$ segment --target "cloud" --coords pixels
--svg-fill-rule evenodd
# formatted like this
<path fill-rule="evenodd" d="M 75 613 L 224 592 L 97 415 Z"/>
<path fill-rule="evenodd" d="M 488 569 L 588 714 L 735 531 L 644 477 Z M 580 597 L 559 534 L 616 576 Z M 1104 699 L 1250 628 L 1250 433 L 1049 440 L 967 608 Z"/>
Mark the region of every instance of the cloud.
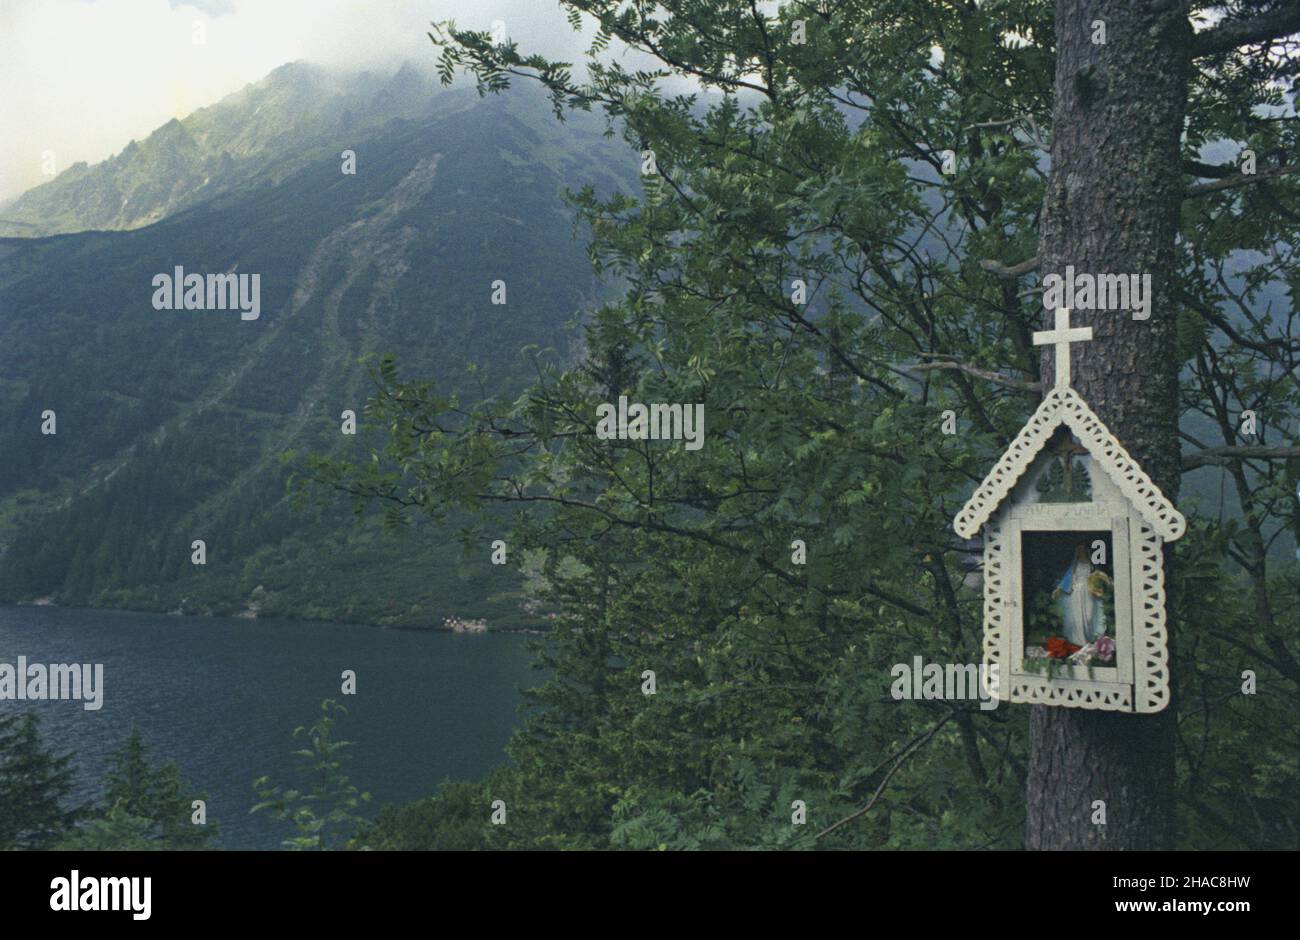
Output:
<path fill-rule="evenodd" d="M 176 0 L 0 0 L 0 85 L 7 101 L 0 111 L 0 202 L 48 179 L 41 170 L 51 155 L 57 173 L 78 161 L 96 162 L 116 153 L 132 139 L 141 139 L 173 117 L 183 117 L 261 78 L 285 62 L 303 59 L 345 68 L 394 68 L 404 59 L 432 64 L 435 54 L 426 35 L 430 21 L 451 18 L 460 26 L 488 30 L 493 20 L 503 20 L 507 34 L 529 50 L 573 61 L 579 58 L 588 40 L 572 31 L 555 0 Z"/>

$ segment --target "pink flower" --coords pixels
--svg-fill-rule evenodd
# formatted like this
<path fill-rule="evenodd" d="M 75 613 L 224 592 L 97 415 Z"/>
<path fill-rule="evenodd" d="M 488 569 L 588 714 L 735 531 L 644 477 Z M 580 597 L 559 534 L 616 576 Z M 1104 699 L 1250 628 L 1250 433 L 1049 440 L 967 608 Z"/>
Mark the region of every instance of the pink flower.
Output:
<path fill-rule="evenodd" d="M 1116 650 L 1115 640 L 1108 636 L 1100 636 L 1095 643 L 1097 657 L 1101 662 L 1106 663 L 1112 662 L 1114 658 Z"/>

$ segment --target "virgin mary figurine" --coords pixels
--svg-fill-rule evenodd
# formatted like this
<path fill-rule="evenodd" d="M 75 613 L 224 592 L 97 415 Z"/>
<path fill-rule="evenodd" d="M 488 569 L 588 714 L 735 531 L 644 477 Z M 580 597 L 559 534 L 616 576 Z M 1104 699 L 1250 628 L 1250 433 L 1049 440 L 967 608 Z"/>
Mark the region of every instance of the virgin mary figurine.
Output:
<path fill-rule="evenodd" d="M 1053 592 L 1061 618 L 1065 638 L 1071 643 L 1081 647 L 1097 639 L 1106 632 L 1106 620 L 1101 588 L 1090 585 L 1090 580 L 1095 571 L 1088 558 L 1086 545 L 1081 543 L 1076 548 L 1074 560 L 1064 573 Z"/>

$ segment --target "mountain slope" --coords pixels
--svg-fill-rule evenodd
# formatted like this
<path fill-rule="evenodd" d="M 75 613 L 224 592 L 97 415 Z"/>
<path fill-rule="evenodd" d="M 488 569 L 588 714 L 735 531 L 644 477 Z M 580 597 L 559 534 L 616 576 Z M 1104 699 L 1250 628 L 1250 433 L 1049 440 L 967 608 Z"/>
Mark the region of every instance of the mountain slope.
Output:
<path fill-rule="evenodd" d="M 322 134 L 317 153 L 227 182 L 216 196 L 139 230 L 0 240 L 0 602 L 52 596 L 60 603 L 224 613 L 260 608 L 261 613 L 427 625 L 449 615 L 488 616 L 496 623 L 522 623 L 509 576 L 482 557 L 465 560 L 448 532 L 418 525 L 397 539 L 353 523 L 339 504 L 295 510 L 285 495 L 284 450 L 366 454 L 367 440 L 340 434 L 340 413 L 363 407 L 368 384 L 360 356 L 396 350 L 407 374 L 435 377 L 443 388 L 509 393 L 532 373 L 516 352 L 532 342 L 565 353 L 573 338 L 566 326 L 601 294 L 558 193 L 590 181 L 605 189 L 629 178 L 635 161 L 593 121 L 557 126 L 544 118 L 538 97 L 520 92 L 491 99 L 430 94 L 421 114 Z M 234 310 L 154 310 L 152 278 L 180 266 L 187 272 L 259 273 L 262 315 L 247 322 Z M 233 140 L 188 120 L 180 127 L 197 149 L 185 166 L 201 165 Z M 339 172 L 344 138 L 357 153 L 357 174 Z M 250 138 L 242 145 L 249 154 L 273 152 L 279 143 Z M 190 564 L 192 540 L 206 540 L 208 565 Z M 351 92 L 320 111 L 344 119 Z M 249 128 L 263 96 L 249 93 L 243 103 Z M 509 286 L 506 306 L 489 302 L 496 279 Z M 57 434 L 40 433 L 45 410 L 57 414 Z M 470 385 L 465 367 L 470 360 L 482 364 Z"/>

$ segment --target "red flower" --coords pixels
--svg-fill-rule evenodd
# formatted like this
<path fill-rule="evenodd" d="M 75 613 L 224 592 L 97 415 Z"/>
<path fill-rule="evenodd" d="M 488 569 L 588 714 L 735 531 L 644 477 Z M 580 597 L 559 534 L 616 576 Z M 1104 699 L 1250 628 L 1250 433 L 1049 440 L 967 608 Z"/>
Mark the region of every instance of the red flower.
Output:
<path fill-rule="evenodd" d="M 1079 650 L 1081 647 L 1070 642 L 1059 636 L 1055 636 L 1048 639 L 1045 646 L 1050 658 L 1059 659 L 1064 658 Z"/>

